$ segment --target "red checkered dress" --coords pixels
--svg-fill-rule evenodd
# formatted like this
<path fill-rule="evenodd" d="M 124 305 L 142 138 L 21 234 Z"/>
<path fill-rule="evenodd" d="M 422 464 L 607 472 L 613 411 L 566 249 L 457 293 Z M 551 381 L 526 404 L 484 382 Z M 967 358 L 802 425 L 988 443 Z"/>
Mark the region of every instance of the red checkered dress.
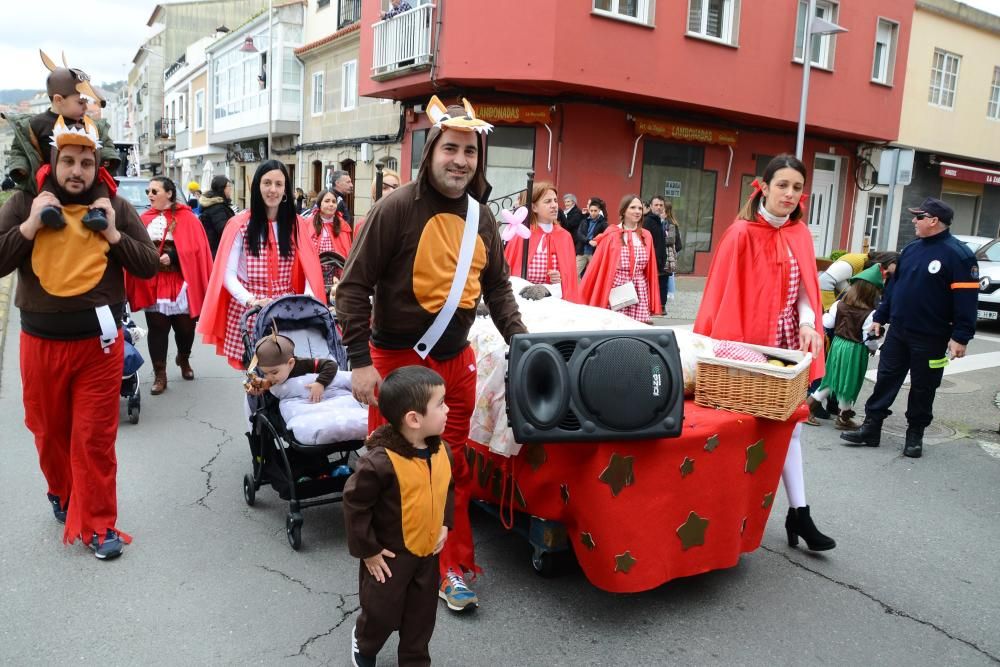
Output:
<path fill-rule="evenodd" d="M 617 311 L 643 323 L 647 323 L 650 319 L 649 296 L 649 287 L 646 280 L 646 267 L 649 260 L 649 256 L 637 233 L 627 233 L 628 243 L 622 246 L 619 263 L 614 279 L 612 287 L 617 287 L 633 279 L 639 303 Z M 633 250 L 635 259 L 634 267 L 631 266 L 630 244 Z M 630 278 L 630 269 L 634 277 Z"/>
<path fill-rule="evenodd" d="M 313 234 L 312 237 L 313 244 L 318 253 L 327 252 L 336 252 L 333 243 L 333 231 L 332 222 L 323 222 L 320 234 Z"/>
<path fill-rule="evenodd" d="M 247 223 L 244 223 L 239 233 L 242 237 L 247 271 L 247 279 L 239 278 L 240 282 L 256 299 L 275 298 L 293 293 L 292 278 L 294 261 L 294 256 L 282 257 L 278 251 L 276 242 L 272 239 L 268 247 L 261 247 L 260 257 L 255 257 L 249 252 L 246 236 Z M 244 350 L 240 320 L 247 307 L 233 299 L 230 299 L 227 315 L 227 322 L 224 345 L 224 352 L 227 358 L 241 363 Z M 275 279 L 271 279 L 268 259 L 271 251 L 277 256 L 277 274 Z M 248 319 L 248 327 L 252 330 L 254 318 Z"/>
<path fill-rule="evenodd" d="M 797 304 L 801 280 L 801 275 L 798 263 L 794 257 L 789 254 L 790 269 L 788 287 L 785 306 L 778 316 L 775 347 L 787 349 L 799 349 L 800 345 L 799 338 L 799 326 Z"/>
<path fill-rule="evenodd" d="M 534 284 L 550 284 L 548 272 L 553 270 L 558 271 L 559 269 L 557 258 L 554 251 L 549 251 L 550 242 L 550 238 L 549 234 L 543 233 L 536 251 L 529 261 L 527 276 L 527 280 Z"/>

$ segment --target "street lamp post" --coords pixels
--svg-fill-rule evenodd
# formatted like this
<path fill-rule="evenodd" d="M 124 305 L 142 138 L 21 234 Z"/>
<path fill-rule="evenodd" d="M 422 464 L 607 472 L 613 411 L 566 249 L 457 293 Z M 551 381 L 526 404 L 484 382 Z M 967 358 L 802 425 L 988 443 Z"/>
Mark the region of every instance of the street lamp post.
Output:
<path fill-rule="evenodd" d="M 800 161 L 803 157 L 806 116 L 811 66 L 811 57 L 812 35 L 828 35 L 847 31 L 846 29 L 834 23 L 815 16 L 816 10 L 816 0 L 808 0 L 808 5 L 803 27 L 803 48 L 802 52 L 803 76 L 797 132 L 795 155 Z"/>

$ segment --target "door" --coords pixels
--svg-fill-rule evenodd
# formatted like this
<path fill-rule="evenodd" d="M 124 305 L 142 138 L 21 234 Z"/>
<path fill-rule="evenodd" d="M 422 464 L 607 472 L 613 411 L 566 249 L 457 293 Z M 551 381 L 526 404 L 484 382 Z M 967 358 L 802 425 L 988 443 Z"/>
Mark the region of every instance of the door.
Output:
<path fill-rule="evenodd" d="M 976 216 L 979 197 L 975 195 L 944 192 L 941 199 L 954 210 L 953 222 L 950 229 L 953 234 L 974 235 L 976 228 Z"/>
<path fill-rule="evenodd" d="M 814 161 L 811 193 L 808 200 L 809 212 L 807 223 L 814 242 L 814 249 L 817 257 L 827 257 L 832 250 L 833 231 L 836 225 L 837 205 L 837 194 L 839 190 L 838 174 L 839 158 L 831 155 L 817 154 Z"/>

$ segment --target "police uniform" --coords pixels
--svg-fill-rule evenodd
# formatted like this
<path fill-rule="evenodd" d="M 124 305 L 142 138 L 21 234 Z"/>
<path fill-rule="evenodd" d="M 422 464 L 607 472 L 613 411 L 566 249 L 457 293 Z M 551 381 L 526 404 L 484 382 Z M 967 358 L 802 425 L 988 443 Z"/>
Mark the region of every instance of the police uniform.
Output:
<path fill-rule="evenodd" d="M 917 239 L 906 246 L 900 255 L 895 274 L 874 317 L 875 322 L 890 325 L 881 352 L 876 384 L 873 393 L 866 403 L 866 417 L 879 423 L 886 418 L 908 372 L 911 379 L 906 415 L 908 426 L 921 434 L 932 421 L 932 407 L 936 390 L 940 386 L 949 339 L 965 346 L 975 334 L 979 282 L 978 267 L 974 254 L 946 229 L 937 235 Z"/>

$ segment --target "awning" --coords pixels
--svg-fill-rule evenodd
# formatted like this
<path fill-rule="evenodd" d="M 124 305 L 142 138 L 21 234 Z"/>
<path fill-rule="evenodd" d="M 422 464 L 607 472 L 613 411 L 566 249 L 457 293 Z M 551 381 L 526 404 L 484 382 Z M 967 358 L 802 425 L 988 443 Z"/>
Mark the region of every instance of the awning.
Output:
<path fill-rule="evenodd" d="M 475 109 L 478 118 L 494 124 L 498 123 L 551 124 L 551 107 L 544 105 L 486 104 L 476 104 Z"/>
<path fill-rule="evenodd" d="M 993 170 L 974 166 L 942 161 L 940 164 L 940 176 L 947 178 L 991 185 L 1000 185 L 1000 171 Z"/>
<path fill-rule="evenodd" d="M 672 140 L 732 146 L 737 144 L 738 132 L 734 130 L 726 130 L 688 124 L 683 124 L 636 116 L 635 121 L 635 135 L 651 135 Z"/>

